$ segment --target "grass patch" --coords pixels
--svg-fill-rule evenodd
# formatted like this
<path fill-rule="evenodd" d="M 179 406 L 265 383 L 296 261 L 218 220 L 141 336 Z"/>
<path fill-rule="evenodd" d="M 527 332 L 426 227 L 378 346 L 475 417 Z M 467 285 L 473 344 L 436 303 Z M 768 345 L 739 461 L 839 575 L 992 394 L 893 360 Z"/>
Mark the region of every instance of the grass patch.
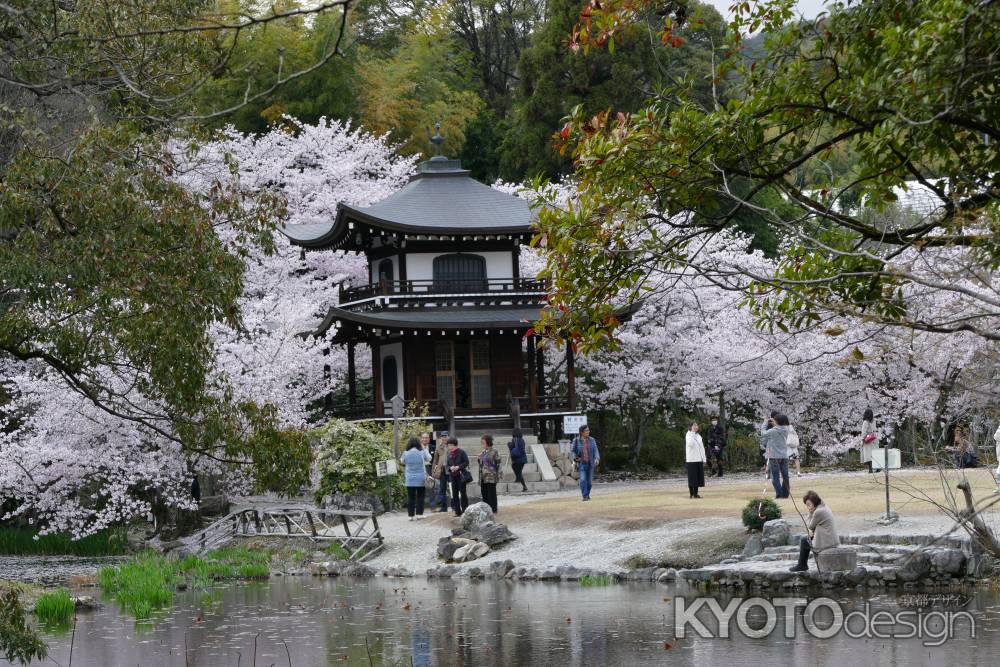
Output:
<path fill-rule="evenodd" d="M 42 593 L 35 604 L 34 613 L 42 623 L 56 625 L 69 625 L 74 613 L 75 604 L 68 592 L 64 589 Z"/>
<path fill-rule="evenodd" d="M 686 568 L 697 568 L 717 563 L 724 559 L 740 554 L 745 546 L 746 534 L 741 529 L 720 529 L 714 531 L 697 534 L 674 543 L 656 564 L 660 567 L 667 567 L 679 569 Z"/>
<path fill-rule="evenodd" d="M 0 531 L 0 554 L 9 555 L 69 555 L 94 557 L 125 554 L 127 550 L 127 536 L 124 527 L 109 528 L 77 540 L 66 534 L 56 534 L 38 535 L 37 529 L 2 527 Z"/>
<path fill-rule="evenodd" d="M 348 560 L 350 555 L 347 549 L 338 543 L 333 543 L 326 549 L 326 553 L 333 557 L 336 560 Z"/>
<path fill-rule="evenodd" d="M 579 583 L 581 587 L 598 587 L 609 586 L 614 583 L 614 578 L 608 575 L 585 575 L 579 578 Z"/>
<path fill-rule="evenodd" d="M 116 598 L 121 608 L 139 620 L 149 619 L 154 611 L 170 605 L 178 585 L 184 583 L 197 588 L 206 588 L 221 580 L 266 578 L 269 574 L 270 552 L 241 546 L 212 550 L 203 557 L 190 555 L 180 558 L 149 552 L 138 554 L 123 565 L 102 568 L 98 575 L 98 583 L 106 593 Z"/>

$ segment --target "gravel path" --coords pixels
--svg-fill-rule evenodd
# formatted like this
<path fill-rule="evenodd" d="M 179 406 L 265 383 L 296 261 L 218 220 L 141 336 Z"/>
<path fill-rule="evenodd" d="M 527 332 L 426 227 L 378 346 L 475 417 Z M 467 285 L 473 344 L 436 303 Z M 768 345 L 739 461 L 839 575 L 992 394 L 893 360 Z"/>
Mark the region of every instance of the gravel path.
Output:
<path fill-rule="evenodd" d="M 677 477 L 650 481 L 595 484 L 591 503 L 582 503 L 576 488 L 541 495 L 501 496 L 498 520 L 506 524 L 518 539 L 472 563 L 458 564 L 459 568 L 488 565 L 492 560 L 509 559 L 519 566 L 543 569 L 566 565 L 610 571 L 626 571 L 625 560 L 636 554 L 656 559 L 679 544 L 741 530 L 738 511 L 715 512 L 710 504 L 699 506 L 697 501 L 687 502 L 686 480 Z M 449 534 L 459 521 L 450 513 L 432 513 L 422 520 L 410 522 L 404 513 L 393 512 L 378 519 L 386 540 L 385 550 L 369 562 L 377 568 L 400 567 L 419 573 L 441 564 L 435 556 L 438 539 Z M 841 534 L 933 534 L 946 531 L 952 523 L 945 517 L 925 509 L 909 511 L 892 529 L 877 524 L 878 514 L 870 510 L 854 513 L 843 508 L 835 509 Z M 745 503 L 746 489 L 762 481 L 760 475 L 736 474 L 708 482 L 716 497 L 729 493 L 729 503 Z M 809 484 L 842 485 L 858 483 L 858 472 L 811 473 L 792 480 L 799 489 Z M 784 508 L 788 519 L 798 521 L 793 508 Z"/>

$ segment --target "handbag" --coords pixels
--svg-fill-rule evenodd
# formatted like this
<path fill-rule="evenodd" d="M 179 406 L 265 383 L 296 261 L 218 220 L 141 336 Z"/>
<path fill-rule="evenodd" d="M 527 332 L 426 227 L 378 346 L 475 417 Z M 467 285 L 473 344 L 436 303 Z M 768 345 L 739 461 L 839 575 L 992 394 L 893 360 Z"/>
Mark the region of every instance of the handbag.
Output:
<path fill-rule="evenodd" d="M 863 441 L 864 444 L 870 444 L 876 440 L 877 436 L 875 432 L 871 432 L 864 436 Z"/>
<path fill-rule="evenodd" d="M 434 477 L 430 476 L 426 476 L 424 485 L 426 490 L 433 491 L 436 487 L 437 481 Z"/>
<path fill-rule="evenodd" d="M 462 483 L 467 484 L 472 483 L 473 479 L 471 472 L 467 469 L 461 469 L 461 479 Z"/>

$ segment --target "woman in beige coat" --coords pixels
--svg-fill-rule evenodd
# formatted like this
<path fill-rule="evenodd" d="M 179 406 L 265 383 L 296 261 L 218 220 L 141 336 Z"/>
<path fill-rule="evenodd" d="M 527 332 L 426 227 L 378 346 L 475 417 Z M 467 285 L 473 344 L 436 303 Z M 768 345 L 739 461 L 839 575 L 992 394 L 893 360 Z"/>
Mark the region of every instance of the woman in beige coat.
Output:
<path fill-rule="evenodd" d="M 789 569 L 793 572 L 803 572 L 808 570 L 808 560 L 810 551 L 820 552 L 840 545 L 839 537 L 836 530 L 832 513 L 815 491 L 810 490 L 803 496 L 803 501 L 809 513 L 806 523 L 809 531 L 809 538 L 804 537 L 800 539 L 800 548 L 798 564 Z"/>

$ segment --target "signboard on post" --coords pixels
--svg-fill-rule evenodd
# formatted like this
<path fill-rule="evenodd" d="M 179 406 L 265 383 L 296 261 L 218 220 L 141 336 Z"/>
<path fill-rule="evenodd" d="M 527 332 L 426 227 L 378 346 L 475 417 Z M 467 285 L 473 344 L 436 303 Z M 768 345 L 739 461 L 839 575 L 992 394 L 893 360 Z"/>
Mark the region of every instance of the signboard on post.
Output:
<path fill-rule="evenodd" d="M 396 460 L 388 460 L 384 461 L 378 461 L 375 465 L 377 477 L 381 477 L 398 474 L 398 468 Z"/>
<path fill-rule="evenodd" d="M 884 470 L 885 486 L 886 512 L 884 519 L 878 522 L 884 525 L 892 523 L 897 519 L 892 514 L 890 504 L 890 496 L 889 469 L 901 469 L 901 463 L 900 450 L 897 448 L 874 448 L 872 451 L 872 470 Z"/>
<path fill-rule="evenodd" d="M 566 415 L 563 419 L 563 433 L 567 435 L 579 435 L 579 428 L 587 424 L 587 419 L 585 415 Z"/>

